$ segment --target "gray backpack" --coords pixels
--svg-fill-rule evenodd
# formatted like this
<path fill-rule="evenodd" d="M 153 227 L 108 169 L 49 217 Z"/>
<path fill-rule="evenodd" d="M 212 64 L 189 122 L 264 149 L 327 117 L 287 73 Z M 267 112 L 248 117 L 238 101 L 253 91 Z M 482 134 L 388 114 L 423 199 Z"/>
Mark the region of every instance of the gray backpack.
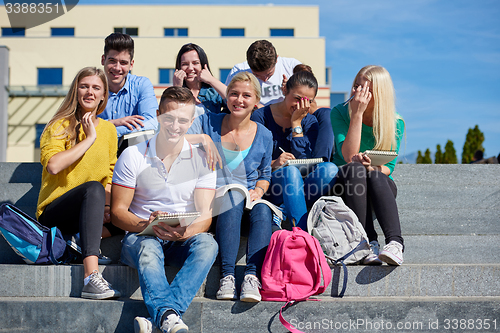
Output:
<path fill-rule="evenodd" d="M 354 212 L 343 202 L 342 198 L 335 196 L 323 196 L 315 202 L 308 216 L 307 225 L 310 234 L 317 238 L 321 245 L 326 257 L 334 264 L 355 264 L 359 262 L 363 259 L 370 253 L 370 249 L 365 231 Z"/>

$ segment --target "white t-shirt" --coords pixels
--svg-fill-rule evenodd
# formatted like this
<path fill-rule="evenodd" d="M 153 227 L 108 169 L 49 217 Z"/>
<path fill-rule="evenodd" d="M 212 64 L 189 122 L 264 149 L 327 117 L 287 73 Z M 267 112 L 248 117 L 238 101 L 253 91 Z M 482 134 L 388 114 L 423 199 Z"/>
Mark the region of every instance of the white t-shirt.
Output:
<path fill-rule="evenodd" d="M 264 82 L 259 79 L 261 86 L 261 98 L 260 102 L 265 106 L 269 104 L 273 104 L 282 101 L 284 98 L 281 87 L 284 74 L 288 78 L 293 74 L 293 70 L 296 65 L 301 64 L 301 62 L 293 58 L 288 58 L 278 57 L 274 73 L 269 80 Z M 232 69 L 229 74 L 226 81 L 226 86 L 228 85 L 235 74 L 241 71 L 247 71 L 252 73 L 247 61 L 246 62 L 235 65 Z"/>
<path fill-rule="evenodd" d="M 149 140 L 127 148 L 120 156 L 115 166 L 112 184 L 135 189 L 134 196 L 129 208 L 132 213 L 143 219 L 148 219 L 152 211 L 175 212 L 189 212 L 196 211 L 194 199 L 194 189 L 216 189 L 216 172 L 209 169 L 205 153 L 201 150 L 192 146 L 184 139 L 182 151 L 176 159 L 168 172 L 162 162 L 156 155 L 156 139 L 158 134 Z"/>

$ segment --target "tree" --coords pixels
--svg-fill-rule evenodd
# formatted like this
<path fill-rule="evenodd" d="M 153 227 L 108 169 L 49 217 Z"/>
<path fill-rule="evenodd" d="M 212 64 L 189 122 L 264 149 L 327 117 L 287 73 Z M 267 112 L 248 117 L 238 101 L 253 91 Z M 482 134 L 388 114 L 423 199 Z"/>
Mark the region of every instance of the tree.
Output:
<path fill-rule="evenodd" d="M 423 161 L 422 159 L 422 164 L 432 164 L 432 162 L 431 153 L 429 148 L 427 148 L 424 154 Z"/>
<path fill-rule="evenodd" d="M 416 164 L 422 164 L 423 158 L 422 154 L 420 150 L 418 150 L 418 154 L 416 160 Z"/>
<path fill-rule="evenodd" d="M 462 157 L 462 163 L 470 163 L 473 159 L 474 155 L 477 150 L 484 152 L 484 148 L 482 144 L 484 141 L 484 133 L 480 131 L 480 130 L 477 124 L 473 129 L 469 128 L 463 148 Z"/>
<path fill-rule="evenodd" d="M 457 164 L 458 162 L 456 154 L 456 150 L 455 150 L 453 142 L 450 140 L 448 140 L 445 146 L 445 150 L 443 155 L 442 162 L 444 164 Z"/>
<path fill-rule="evenodd" d="M 443 164 L 443 154 L 441 150 L 441 147 L 438 143 L 436 147 L 436 152 L 434 158 L 434 163 L 437 164 Z"/>

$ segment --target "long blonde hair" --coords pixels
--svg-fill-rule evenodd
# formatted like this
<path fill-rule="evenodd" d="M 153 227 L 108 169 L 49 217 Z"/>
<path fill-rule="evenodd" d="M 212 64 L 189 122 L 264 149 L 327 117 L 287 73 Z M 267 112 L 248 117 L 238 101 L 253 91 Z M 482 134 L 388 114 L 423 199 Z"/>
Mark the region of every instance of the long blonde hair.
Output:
<path fill-rule="evenodd" d="M 77 139 L 80 126 L 80 122 L 83 115 L 79 112 L 81 108 L 78 101 L 78 83 L 84 78 L 90 76 L 96 76 L 100 78 L 103 83 L 104 92 L 103 99 L 99 104 L 95 115 L 97 115 L 103 112 L 106 106 L 109 94 L 109 90 L 106 76 L 103 70 L 93 67 L 86 67 L 81 69 L 75 77 L 66 96 L 61 105 L 56 113 L 44 128 L 44 132 L 60 120 L 66 120 L 69 121 L 69 125 L 62 129 L 64 121 L 60 125 L 54 132 L 55 137 L 67 138 L 71 142 L 71 146 L 73 146 L 77 143 Z M 60 128 L 61 130 L 57 132 Z"/>
<path fill-rule="evenodd" d="M 396 150 L 396 137 L 399 133 L 396 133 L 396 123 L 401 117 L 396 113 L 395 102 L 395 93 L 391 77 L 389 73 L 384 67 L 373 65 L 368 65 L 361 69 L 356 76 L 353 82 L 353 87 L 355 86 L 358 79 L 363 77 L 372 83 L 372 98 L 374 99 L 373 118 L 373 134 L 375 138 L 375 145 L 374 149 L 379 150 Z M 349 105 L 349 117 L 352 112 L 350 104 Z"/>

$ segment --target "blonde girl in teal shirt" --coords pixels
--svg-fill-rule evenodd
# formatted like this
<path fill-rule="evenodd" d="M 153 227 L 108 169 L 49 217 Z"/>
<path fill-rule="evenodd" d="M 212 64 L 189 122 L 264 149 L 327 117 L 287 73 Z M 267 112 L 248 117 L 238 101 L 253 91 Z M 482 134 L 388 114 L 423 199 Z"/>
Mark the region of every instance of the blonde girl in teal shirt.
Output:
<path fill-rule="evenodd" d="M 346 105 L 340 104 L 333 108 L 331 114 L 331 119 L 335 140 L 335 151 L 333 162 L 340 167 L 338 174 L 338 179 L 334 189 L 334 194 L 341 196 L 347 205 L 355 212 L 366 231 L 369 239 L 372 252 L 364 261 L 365 264 L 382 264 L 382 261 L 392 265 L 401 265 L 403 261 L 403 252 L 404 246 L 396 200 L 397 189 L 391 175 L 396 163 L 396 158 L 387 164 L 380 166 L 371 165 L 371 159 L 362 153 L 366 150 L 392 150 L 398 152 L 404 131 L 404 120 L 396 113 L 395 106 L 394 87 L 389 73 L 384 67 L 371 65 L 361 69 L 355 77 L 351 91 L 352 100 Z M 386 244 L 380 254 L 377 236 L 373 223 L 372 208 L 384 233 Z"/>

